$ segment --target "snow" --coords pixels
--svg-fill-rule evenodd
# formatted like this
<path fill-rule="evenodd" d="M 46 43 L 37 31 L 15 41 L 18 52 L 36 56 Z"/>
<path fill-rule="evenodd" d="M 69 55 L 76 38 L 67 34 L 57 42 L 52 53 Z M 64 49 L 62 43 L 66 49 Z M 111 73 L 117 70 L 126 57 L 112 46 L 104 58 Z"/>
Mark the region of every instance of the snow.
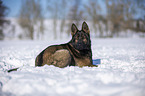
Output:
<path fill-rule="evenodd" d="M 35 67 L 35 57 L 45 48 L 50 45 L 55 44 L 59 44 L 64 43 L 69 41 L 69 39 L 64 39 L 57 41 L 58 40 L 50 41 L 0 41 L 0 96 L 145 96 L 145 38 L 124 38 L 102 39 L 98 39 L 92 38 L 92 45 L 93 59 L 101 59 L 101 64 L 97 67 L 86 67 L 80 68 L 76 66 L 72 67 L 60 68 L 46 65 L 42 67 Z M 7 69 L 15 68 L 20 67 L 18 71 L 7 73 Z"/>

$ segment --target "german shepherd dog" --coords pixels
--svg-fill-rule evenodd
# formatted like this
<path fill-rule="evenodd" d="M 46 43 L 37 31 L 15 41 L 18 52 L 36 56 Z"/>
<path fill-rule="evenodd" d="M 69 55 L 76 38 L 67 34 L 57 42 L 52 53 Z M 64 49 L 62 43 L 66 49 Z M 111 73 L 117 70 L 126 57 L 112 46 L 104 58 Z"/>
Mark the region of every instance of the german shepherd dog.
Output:
<path fill-rule="evenodd" d="M 81 67 L 86 66 L 93 67 L 94 65 L 92 63 L 92 55 L 91 46 L 90 33 L 89 28 L 86 22 L 83 22 L 82 26 L 82 30 L 78 30 L 78 29 L 75 24 L 72 24 L 71 31 L 72 38 L 69 43 L 58 45 L 53 45 L 48 47 L 41 52 L 36 58 L 35 62 L 35 66 L 42 66 L 46 64 L 49 65 L 53 65 L 57 67 L 63 68 L 67 66 L 77 66 Z"/>
<path fill-rule="evenodd" d="M 91 46 L 90 33 L 88 25 L 87 26 L 86 22 L 83 22 L 82 26 L 82 30 L 78 30 L 78 29 L 75 24 L 72 24 L 71 31 L 72 38 L 69 42 L 65 44 L 57 45 L 50 46 L 43 50 L 36 58 L 35 62 L 35 66 L 42 66 L 46 64 L 49 65 L 53 65 L 57 67 L 63 68 L 67 66 L 77 66 L 81 67 L 86 66 L 92 67 L 96 66 L 92 64 L 92 55 Z M 16 69 L 12 69 L 8 70 L 8 72 L 15 71 L 17 71 L 18 68 L 14 68 Z"/>

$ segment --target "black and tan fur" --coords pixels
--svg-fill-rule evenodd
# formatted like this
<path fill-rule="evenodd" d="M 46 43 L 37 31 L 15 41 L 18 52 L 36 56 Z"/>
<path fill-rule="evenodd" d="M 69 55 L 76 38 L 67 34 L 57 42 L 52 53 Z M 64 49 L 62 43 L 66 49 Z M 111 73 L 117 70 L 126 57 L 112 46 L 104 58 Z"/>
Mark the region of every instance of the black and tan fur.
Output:
<path fill-rule="evenodd" d="M 63 68 L 67 66 L 80 66 L 78 67 L 88 66 L 93 67 L 94 65 L 92 63 L 92 54 L 91 47 L 90 32 L 87 24 L 85 23 L 87 22 L 83 22 L 82 26 L 82 30 L 78 30 L 75 24 L 72 24 L 71 31 L 72 38 L 69 42 L 65 44 L 57 45 L 50 46 L 43 50 L 36 58 L 35 62 L 35 66 L 42 66 L 46 64 L 51 65 L 53 65 L 57 67 Z"/>

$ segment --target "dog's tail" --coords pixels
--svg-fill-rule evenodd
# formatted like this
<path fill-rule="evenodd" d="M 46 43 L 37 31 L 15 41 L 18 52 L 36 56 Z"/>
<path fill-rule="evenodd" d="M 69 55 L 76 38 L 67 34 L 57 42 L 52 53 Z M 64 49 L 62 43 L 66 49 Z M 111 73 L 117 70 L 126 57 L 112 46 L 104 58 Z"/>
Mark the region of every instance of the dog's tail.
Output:
<path fill-rule="evenodd" d="M 13 71 L 18 71 L 16 70 L 20 68 L 14 68 L 7 71 L 9 73 Z"/>

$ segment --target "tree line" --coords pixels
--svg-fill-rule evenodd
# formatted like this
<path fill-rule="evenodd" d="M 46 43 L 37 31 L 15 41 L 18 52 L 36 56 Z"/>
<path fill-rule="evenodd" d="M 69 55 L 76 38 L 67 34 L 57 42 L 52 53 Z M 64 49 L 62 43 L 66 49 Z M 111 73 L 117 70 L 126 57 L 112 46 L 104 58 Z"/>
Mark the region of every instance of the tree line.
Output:
<path fill-rule="evenodd" d="M 22 5 L 19 13 L 18 20 L 19 25 L 23 28 L 24 32 L 20 37 L 21 39 L 24 35 L 25 36 L 29 37 L 30 39 L 34 39 L 34 30 L 38 36 L 35 37 L 40 38 L 39 35 L 44 35 L 44 31 L 46 26 L 44 24 L 44 20 L 48 18 L 53 20 L 52 21 L 54 36 L 55 40 L 56 39 L 58 38 L 57 33 L 57 29 L 59 26 L 59 31 L 60 33 L 65 32 L 70 35 L 70 27 L 72 23 L 74 23 L 78 26 L 81 25 L 82 21 L 86 21 L 90 22 L 92 30 L 95 34 L 96 37 L 102 37 L 100 38 L 111 37 L 115 37 L 113 36 L 119 37 L 121 32 L 125 32 L 128 30 L 132 30 L 132 31 L 145 33 L 145 0 L 47 0 L 45 6 L 45 10 L 41 7 L 44 6 L 40 1 L 41 0 L 24 0 L 23 2 L 22 0 Z M 49 15 L 43 15 L 47 13 Z"/>
<path fill-rule="evenodd" d="M 4 38 L 4 31 L 3 33 L 4 24 L 9 24 L 10 22 L 4 18 L 7 14 L 8 10 L 9 10 L 7 6 L 3 5 L 3 4 L 2 0 L 0 0 L 0 40 L 3 40 Z"/>

